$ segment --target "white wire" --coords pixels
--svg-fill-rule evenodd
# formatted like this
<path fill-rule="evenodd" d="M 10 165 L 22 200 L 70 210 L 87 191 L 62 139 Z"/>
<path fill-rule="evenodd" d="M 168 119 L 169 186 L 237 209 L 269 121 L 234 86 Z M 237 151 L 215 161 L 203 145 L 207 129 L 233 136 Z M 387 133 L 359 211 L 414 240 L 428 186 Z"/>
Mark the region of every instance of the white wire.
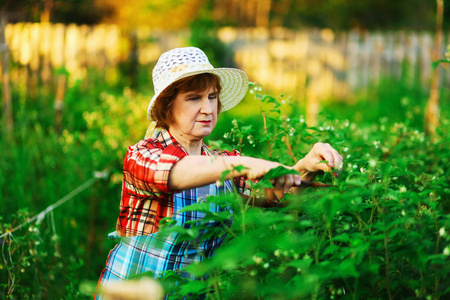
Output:
<path fill-rule="evenodd" d="M 0 239 L 8 235 L 12 236 L 11 233 L 36 220 L 36 224 L 40 224 L 47 214 L 66 202 L 87 188 L 92 185 L 101 178 L 105 178 L 108 174 L 107 170 L 100 172 L 95 172 L 93 177 L 85 182 L 63 197 L 53 204 L 49 206 L 44 210 L 39 213 L 11 230 L 6 230 L 8 231 L 0 236 Z"/>

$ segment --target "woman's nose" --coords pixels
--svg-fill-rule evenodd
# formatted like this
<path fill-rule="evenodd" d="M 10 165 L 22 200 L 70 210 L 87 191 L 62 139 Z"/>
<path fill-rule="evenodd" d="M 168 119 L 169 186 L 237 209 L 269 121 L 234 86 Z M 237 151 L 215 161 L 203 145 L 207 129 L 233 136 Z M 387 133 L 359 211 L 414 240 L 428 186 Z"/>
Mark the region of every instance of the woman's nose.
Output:
<path fill-rule="evenodd" d="M 214 111 L 213 110 L 212 104 L 208 97 L 203 97 L 202 100 L 201 108 L 201 112 L 206 114 L 210 114 Z"/>

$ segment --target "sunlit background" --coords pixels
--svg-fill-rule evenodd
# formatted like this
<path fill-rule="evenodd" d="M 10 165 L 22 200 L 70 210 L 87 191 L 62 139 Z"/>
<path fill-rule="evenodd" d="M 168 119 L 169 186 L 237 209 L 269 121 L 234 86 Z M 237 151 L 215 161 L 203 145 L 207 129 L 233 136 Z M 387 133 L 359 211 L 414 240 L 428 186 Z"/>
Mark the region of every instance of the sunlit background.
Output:
<path fill-rule="evenodd" d="M 127 147 L 142 138 L 148 125 L 146 118 L 147 105 L 153 94 L 152 69 L 161 53 L 176 47 L 195 46 L 204 50 L 215 67 L 236 67 L 245 71 L 259 92 L 293 101 L 295 113 L 312 126 L 320 126 L 322 114 L 357 124 L 372 124 L 405 122 L 417 131 L 429 130 L 433 133 L 439 125 L 439 114 L 425 115 L 427 104 L 436 94 L 441 117 L 448 118 L 450 91 L 449 64 L 444 62 L 450 39 L 450 5 L 438 6 L 444 1 L 414 0 L 383 1 L 377 0 L 170 0 L 77 0 L 49 0 L 45 1 L 3 0 L 0 5 L 1 30 L 0 35 L 2 109 L 0 139 L 2 158 L 0 165 L 1 207 L 0 234 L 5 233 L 72 192 L 99 171 L 107 170 L 107 180 L 94 175 L 99 182 L 82 192 L 53 212 L 41 215 L 38 224 L 33 223 L 12 233 L 19 245 L 29 244 L 28 249 L 15 248 L 14 261 L 5 258 L 0 266 L 1 288 L 5 295 L 33 295 L 49 299 L 69 294 L 74 298 L 90 295 L 113 242 L 106 240 L 107 233 L 114 230 L 120 196 L 122 160 Z M 262 127 L 258 103 L 250 92 L 241 105 L 223 115 L 210 140 L 222 140 L 233 119 L 248 120 L 256 127 Z M 52 287 L 60 276 L 63 283 L 58 290 Z M 444 61 L 433 69 L 433 61 Z M 427 130 L 427 124 L 436 124 Z M 2 245 L 12 241 L 4 239 Z"/>
<path fill-rule="evenodd" d="M 50 1 L 7 1 L 3 6 L 2 21 L 6 47 L 2 50 L 5 64 L 9 65 L 10 90 L 25 84 L 29 94 L 34 95 L 39 82 L 57 89 L 54 78 L 64 71 L 69 86 L 80 80 L 89 80 L 91 69 L 109 85 L 114 86 L 120 82 L 136 90 L 145 90 L 151 93 L 151 70 L 160 54 L 172 48 L 194 45 L 203 49 L 216 67 L 227 66 L 239 67 L 247 73 L 251 81 L 262 85 L 265 90 L 273 94 L 286 93 L 296 98 L 307 110 L 309 122 L 315 124 L 320 100 L 337 100 L 352 101 L 357 93 L 379 85 L 387 77 L 402 81 L 408 87 L 429 88 L 432 71 L 432 61 L 439 59 L 450 39 L 447 20 L 440 26 L 443 30 L 438 53 L 433 54 L 436 23 L 436 3 L 432 1 L 415 1 L 414 6 L 408 1 L 385 2 L 365 1 L 363 5 L 357 1 L 253 0 L 245 1 L 230 0 L 224 1 L 201 0 L 187 1 L 128 1 L 125 6 L 122 1 Z M 450 86 L 448 72 L 440 72 L 440 86 Z M 450 10 L 446 7 L 443 15 Z"/>

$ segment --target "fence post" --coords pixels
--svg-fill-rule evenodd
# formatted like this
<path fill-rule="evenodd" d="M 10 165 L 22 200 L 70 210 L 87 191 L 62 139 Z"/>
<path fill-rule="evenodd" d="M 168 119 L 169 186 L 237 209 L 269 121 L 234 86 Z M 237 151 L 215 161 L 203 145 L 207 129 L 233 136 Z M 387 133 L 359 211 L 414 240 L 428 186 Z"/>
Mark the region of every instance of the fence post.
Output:
<path fill-rule="evenodd" d="M 439 125 L 439 117 L 440 113 L 439 104 L 439 66 L 436 66 L 433 71 L 432 74 L 430 94 L 427 106 L 425 111 L 424 126 L 424 131 L 428 134 L 434 136 L 436 133 L 436 129 Z M 436 31 L 435 36 L 434 47 L 432 55 L 432 61 L 436 61 L 439 60 L 441 53 L 442 35 L 443 13 L 444 9 L 444 5 L 443 0 L 436 0 L 437 4 L 436 19 Z"/>
<path fill-rule="evenodd" d="M 61 133 L 62 131 L 62 124 L 63 102 L 65 93 L 66 83 L 66 75 L 59 75 L 57 85 L 57 89 L 54 107 L 55 107 L 55 128 L 56 132 Z"/>
<path fill-rule="evenodd" d="M 12 131 L 13 125 L 11 97 L 9 86 L 10 79 L 9 78 L 9 52 L 5 37 L 5 32 L 7 21 L 7 16 L 5 12 L 0 12 L 0 45 L 1 63 L 2 75 L 1 73 L 2 84 L 4 112 L 4 118 L 6 123 L 6 127 L 8 131 Z"/>

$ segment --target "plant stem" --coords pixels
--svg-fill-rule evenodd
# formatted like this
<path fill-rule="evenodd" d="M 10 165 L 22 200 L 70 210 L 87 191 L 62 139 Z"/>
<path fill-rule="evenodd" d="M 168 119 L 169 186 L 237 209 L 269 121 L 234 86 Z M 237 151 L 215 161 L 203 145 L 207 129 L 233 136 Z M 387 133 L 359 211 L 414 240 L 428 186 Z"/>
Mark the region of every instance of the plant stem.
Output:
<path fill-rule="evenodd" d="M 440 241 L 440 235 L 436 216 L 435 211 L 432 211 L 432 214 L 434 222 L 435 229 L 437 233 L 437 238 L 435 250 L 435 254 L 438 254 L 439 247 Z M 435 274 L 435 281 L 434 294 L 436 299 L 438 298 L 437 296 L 437 292 L 439 284 L 439 278 L 437 272 Z M 435 195 L 435 192 L 434 193 Z"/>
<path fill-rule="evenodd" d="M 385 153 L 383 155 L 381 159 L 382 161 L 386 161 L 386 160 L 391 154 L 394 149 L 402 140 L 405 136 L 406 135 L 402 135 L 398 136 L 391 148 Z"/>
<path fill-rule="evenodd" d="M 352 293 L 352 297 L 354 300 L 358 299 L 357 294 L 358 296 L 358 288 L 359 278 L 355 278 L 354 291 Z"/>
<path fill-rule="evenodd" d="M 287 135 L 283 137 L 282 140 L 286 145 L 287 147 L 288 153 L 292 158 L 294 161 L 295 164 L 298 161 L 295 156 L 292 150 L 292 148 L 289 141 L 289 136 Z"/>
<path fill-rule="evenodd" d="M 391 293 L 390 284 L 390 267 L 388 243 L 388 234 L 386 226 L 386 223 L 385 225 L 385 233 L 384 242 L 385 252 L 386 270 L 385 274 L 386 276 L 386 289 L 390 300 L 394 299 L 393 298 Z"/>
<path fill-rule="evenodd" d="M 6 270 L 8 271 L 8 290 L 6 296 L 7 298 L 11 295 L 14 290 L 14 286 L 15 278 L 14 274 L 10 271 L 14 269 L 14 267 L 11 256 L 11 241 L 7 238 L 10 236 L 5 236 L 5 241 L 2 246 L 2 256 L 6 266 Z M 9 267 L 9 263 L 5 257 L 3 250 L 6 243 L 9 254 L 9 260 L 11 263 L 11 267 Z"/>
<path fill-rule="evenodd" d="M 214 286 L 215 294 L 217 295 L 217 299 L 221 300 L 220 289 L 218 283 L 217 277 L 215 273 L 214 278 Z"/>
<path fill-rule="evenodd" d="M 334 245 L 334 243 L 332 239 L 333 239 L 333 236 L 331 230 L 331 225 L 328 229 L 329 239 L 330 239 L 330 243 Z"/>
<path fill-rule="evenodd" d="M 325 236 L 327 233 L 327 229 L 326 229 L 324 230 L 323 230 L 322 234 L 317 244 L 316 250 L 314 254 L 315 264 L 318 264 L 319 262 L 319 251 L 321 246 L 322 240 Z"/>
<path fill-rule="evenodd" d="M 238 145 L 239 147 L 239 152 L 241 152 L 242 146 L 243 145 L 242 142 L 242 132 L 241 134 L 239 126 L 237 122 L 237 121 L 234 123 L 234 127 L 235 126 L 238 133 L 239 139 Z"/>
<path fill-rule="evenodd" d="M 368 219 L 368 224 L 371 225 L 372 225 L 374 216 L 374 213 L 378 206 L 378 202 L 375 196 L 372 200 L 373 205 L 371 213 L 371 216 L 369 220 Z M 370 226 L 369 229 L 369 233 L 373 232 L 372 231 L 372 226 Z"/>
<path fill-rule="evenodd" d="M 227 226 L 222 222 L 221 223 L 226 232 L 230 234 L 235 238 L 237 237 L 235 233 L 231 230 L 231 228 Z"/>
<path fill-rule="evenodd" d="M 268 129 L 266 119 L 266 115 L 263 110 L 262 108 L 262 104 L 260 102 L 260 108 L 262 116 L 263 116 L 264 128 L 263 128 L 266 135 L 267 137 L 268 135 Z M 267 141 L 268 145 L 268 152 L 269 150 L 268 156 L 271 157 L 271 145 L 270 140 Z"/>
<path fill-rule="evenodd" d="M 47 298 L 47 294 L 45 286 L 46 286 L 44 280 L 42 273 L 38 265 L 38 261 L 36 255 L 35 257 L 34 255 L 33 260 L 35 264 L 36 271 L 39 277 L 42 288 L 43 296 L 45 300 Z M 30 252 L 33 251 L 33 244 L 31 240 L 30 240 L 29 244 Z"/>
<path fill-rule="evenodd" d="M 426 290 L 424 282 L 424 278 L 422 270 L 420 269 L 421 288 L 419 292 L 419 297 L 423 296 Z"/>

